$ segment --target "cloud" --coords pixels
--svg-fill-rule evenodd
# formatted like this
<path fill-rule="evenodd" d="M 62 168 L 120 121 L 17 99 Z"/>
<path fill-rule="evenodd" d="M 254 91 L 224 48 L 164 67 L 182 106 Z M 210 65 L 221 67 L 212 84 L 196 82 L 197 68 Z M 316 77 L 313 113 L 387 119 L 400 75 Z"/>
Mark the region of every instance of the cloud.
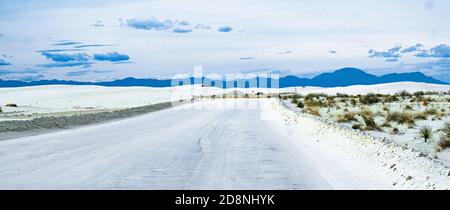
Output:
<path fill-rule="evenodd" d="M 48 53 L 61 52 L 67 52 L 80 51 L 84 51 L 81 49 L 51 49 L 47 50 L 40 50 L 35 52 L 45 53 L 44 52 Z"/>
<path fill-rule="evenodd" d="M 381 58 L 400 58 L 401 56 L 401 55 L 397 53 L 400 51 L 401 47 L 399 46 L 390 49 L 386 51 L 377 51 L 373 49 L 371 49 L 368 51 L 369 57 L 374 58 L 374 57 Z"/>
<path fill-rule="evenodd" d="M 433 10 L 434 6 L 434 5 L 433 1 L 429 0 L 425 2 L 424 6 L 426 10 L 431 10 L 429 11 Z"/>
<path fill-rule="evenodd" d="M 213 28 L 210 26 L 205 25 L 201 24 L 198 24 L 193 28 L 198 29 L 200 29 L 209 30 Z"/>
<path fill-rule="evenodd" d="M 386 59 L 385 62 L 396 62 L 400 61 L 396 58 L 388 58 L 390 59 Z"/>
<path fill-rule="evenodd" d="M 94 71 L 96 70 L 92 71 L 84 70 L 82 71 L 75 71 L 66 73 L 66 76 L 80 76 L 85 75 L 91 73 L 109 73 L 114 71 Z"/>
<path fill-rule="evenodd" d="M 337 51 L 333 50 L 329 50 L 328 53 L 331 54 L 337 54 Z"/>
<path fill-rule="evenodd" d="M 80 42 L 76 42 L 68 40 L 62 40 L 57 43 L 52 44 L 52 45 L 57 46 L 61 46 L 74 45 L 81 44 Z"/>
<path fill-rule="evenodd" d="M 173 32 L 176 33 L 189 33 L 193 31 L 190 29 L 175 28 L 174 30 L 173 28 Z"/>
<path fill-rule="evenodd" d="M 159 20 L 154 17 L 147 19 L 128 19 L 124 21 L 120 20 L 122 26 L 128 27 L 141 30 L 147 30 L 164 31 L 176 33 L 190 33 L 196 30 L 209 30 L 213 28 L 207 25 L 201 24 L 193 24 L 186 20 L 181 21 L 177 20 L 169 20 L 171 19 L 163 20 Z M 229 32 L 233 31 L 233 28 L 229 26 L 223 25 L 218 28 L 217 32 Z"/>
<path fill-rule="evenodd" d="M 279 55 L 290 54 L 294 52 L 287 50 L 289 51 L 286 51 L 278 52 Z"/>
<path fill-rule="evenodd" d="M 6 66 L 11 65 L 11 63 L 6 61 L 7 60 L 0 59 L 0 66 Z"/>
<path fill-rule="evenodd" d="M 434 58 L 450 58 L 450 46 L 449 46 L 445 44 L 441 44 L 428 50 L 424 49 L 420 52 L 415 55 L 416 57 L 425 58 L 433 57 Z"/>
<path fill-rule="evenodd" d="M 426 58 L 431 57 L 431 55 L 425 50 L 420 52 L 414 55 L 417 57 L 424 58 Z"/>
<path fill-rule="evenodd" d="M 26 70 L 24 71 L 0 71 L 0 75 L 1 75 L 3 80 L 14 80 L 27 81 L 31 81 L 40 80 L 44 78 L 44 76 L 36 71 Z"/>
<path fill-rule="evenodd" d="M 104 23 L 101 21 L 97 20 L 96 23 L 95 23 L 89 26 L 98 27 L 104 27 Z"/>
<path fill-rule="evenodd" d="M 71 67 L 79 67 L 86 68 L 90 67 L 93 63 L 94 62 L 86 61 L 71 61 L 69 62 L 59 62 L 44 64 L 38 65 L 39 67 L 50 68 Z"/>
<path fill-rule="evenodd" d="M 221 26 L 218 28 L 218 32 L 229 32 L 233 31 L 233 28 L 229 26 Z"/>
<path fill-rule="evenodd" d="M 416 45 L 408 47 L 402 50 L 401 53 L 408 53 L 418 51 L 418 50 L 423 48 L 424 46 L 421 44 L 416 44 Z"/>
<path fill-rule="evenodd" d="M 120 54 L 116 52 L 110 52 L 112 53 L 100 54 L 94 54 L 94 59 L 98 61 L 109 61 L 113 62 L 124 61 L 129 60 L 131 58 L 129 56 L 124 54 Z"/>
<path fill-rule="evenodd" d="M 87 44 L 83 45 L 78 45 L 73 48 L 84 48 L 95 47 L 99 47 L 114 46 L 112 45 L 96 44 Z"/>
<path fill-rule="evenodd" d="M 179 21 L 179 25 L 185 26 L 189 26 L 190 24 L 188 21 L 184 20 L 180 22 Z"/>
<path fill-rule="evenodd" d="M 58 53 L 42 52 L 41 54 L 46 57 L 46 58 L 55 62 L 62 62 L 79 61 L 84 62 L 90 60 L 90 56 L 85 53 L 78 53 L 72 54 Z"/>
<path fill-rule="evenodd" d="M 16 74 L 23 74 L 28 73 L 26 74 L 34 73 L 38 73 L 38 71 L 34 70 L 27 69 L 25 70 L 4 70 L 0 71 L 0 75 Z"/>
<path fill-rule="evenodd" d="M 430 52 L 432 57 L 441 58 L 450 58 L 450 46 L 449 46 L 445 44 L 442 44 L 430 49 Z"/>
<path fill-rule="evenodd" d="M 283 75 L 287 75 L 291 74 L 290 70 L 286 70 L 274 69 L 269 67 L 267 68 L 252 69 L 248 70 L 242 70 L 239 72 L 246 74 L 270 74 Z"/>
<path fill-rule="evenodd" d="M 256 58 L 252 57 L 242 57 L 238 59 L 242 60 L 253 60 Z"/>
<path fill-rule="evenodd" d="M 130 19 L 126 20 L 126 26 L 137 29 L 146 30 L 167 30 L 173 27 L 174 27 L 175 23 L 174 22 L 170 20 L 160 21 L 155 18 L 151 18 L 149 19 L 141 19 L 143 20 L 135 19 Z"/>

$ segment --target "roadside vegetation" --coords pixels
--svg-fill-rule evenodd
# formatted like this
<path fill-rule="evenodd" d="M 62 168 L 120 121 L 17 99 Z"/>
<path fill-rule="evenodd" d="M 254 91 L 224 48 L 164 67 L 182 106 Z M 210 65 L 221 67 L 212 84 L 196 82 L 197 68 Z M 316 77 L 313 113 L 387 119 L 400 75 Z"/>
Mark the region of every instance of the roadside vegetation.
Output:
<path fill-rule="evenodd" d="M 353 129 L 358 130 L 378 133 L 378 136 L 385 136 L 389 138 L 397 139 L 405 145 L 417 144 L 430 145 L 428 147 L 434 147 L 439 152 L 450 148 L 450 96 L 449 92 L 433 92 L 421 91 L 411 93 L 407 91 L 402 91 L 395 94 L 378 94 L 374 93 L 355 95 L 340 93 L 329 95 L 321 93 L 311 93 L 306 95 L 294 94 L 286 94 L 282 95 L 281 100 L 290 101 L 292 105 L 304 113 L 324 118 L 333 120 L 338 123 L 341 123 Z"/>

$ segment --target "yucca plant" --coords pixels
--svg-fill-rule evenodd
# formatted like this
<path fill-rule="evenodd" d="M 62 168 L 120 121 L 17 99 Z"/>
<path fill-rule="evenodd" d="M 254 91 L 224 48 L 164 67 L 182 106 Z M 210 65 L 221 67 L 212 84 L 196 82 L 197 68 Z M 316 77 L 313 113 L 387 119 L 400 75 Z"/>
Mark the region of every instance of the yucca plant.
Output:
<path fill-rule="evenodd" d="M 445 137 L 450 139 L 450 122 L 447 122 L 443 125 L 445 126 L 441 129 L 444 134 Z"/>
<path fill-rule="evenodd" d="M 429 126 L 425 126 L 421 128 L 419 134 L 420 132 L 420 137 L 424 139 L 425 141 L 426 144 L 431 137 L 432 137 L 433 133 L 433 131 L 431 127 Z"/>

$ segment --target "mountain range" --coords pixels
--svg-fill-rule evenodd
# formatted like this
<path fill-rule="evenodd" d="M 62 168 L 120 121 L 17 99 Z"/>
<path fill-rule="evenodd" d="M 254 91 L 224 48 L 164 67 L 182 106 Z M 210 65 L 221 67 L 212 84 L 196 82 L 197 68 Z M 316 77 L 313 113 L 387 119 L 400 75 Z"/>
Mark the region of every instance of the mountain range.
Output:
<path fill-rule="evenodd" d="M 300 86 L 334 87 L 342 87 L 356 85 L 367 85 L 398 82 L 417 82 L 439 84 L 449 84 L 447 83 L 430 77 L 420 72 L 402 73 L 395 73 L 378 76 L 367 73 L 362 70 L 354 68 L 343 68 L 330 73 L 323 73 L 310 79 L 308 78 L 302 78 L 295 76 L 288 76 L 280 78 L 278 82 L 280 88 Z M 168 79 L 141 79 L 129 77 L 128 78 L 104 82 L 85 82 L 61 80 L 43 80 L 27 82 L 12 80 L 0 80 L 0 87 L 21 87 L 45 85 L 94 85 L 112 87 L 127 87 L 132 86 L 155 87 L 168 87 L 172 86 L 172 80 Z M 255 78 L 252 83 L 247 80 L 225 81 L 215 81 L 205 78 L 194 78 L 186 78 L 187 83 L 204 84 L 208 84 L 216 87 L 217 82 L 221 83 L 222 87 L 258 87 L 262 80 L 268 79 L 266 78 Z M 268 88 L 272 86 L 273 81 L 268 80 Z M 176 82 L 177 85 L 182 85 L 186 83 L 181 82 Z"/>

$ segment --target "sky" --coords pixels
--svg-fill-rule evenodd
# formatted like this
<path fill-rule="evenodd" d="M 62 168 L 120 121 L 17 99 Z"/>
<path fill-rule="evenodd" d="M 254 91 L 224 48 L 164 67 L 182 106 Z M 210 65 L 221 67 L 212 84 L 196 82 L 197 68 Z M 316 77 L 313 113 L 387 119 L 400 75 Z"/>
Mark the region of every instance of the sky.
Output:
<path fill-rule="evenodd" d="M 446 0 L 250 0 L 148 0 L 144 1 L 94 0 L 0 0 L 0 79 L 26 81 L 44 79 L 59 79 L 85 81 L 104 81 L 128 77 L 147 78 L 167 78 L 177 74 L 188 74 L 193 72 L 194 66 L 203 66 L 203 70 L 208 73 L 228 74 L 271 73 L 308 77 L 346 67 L 356 67 L 377 75 L 395 72 L 409 72 L 418 71 L 450 83 L 450 1 Z"/>

